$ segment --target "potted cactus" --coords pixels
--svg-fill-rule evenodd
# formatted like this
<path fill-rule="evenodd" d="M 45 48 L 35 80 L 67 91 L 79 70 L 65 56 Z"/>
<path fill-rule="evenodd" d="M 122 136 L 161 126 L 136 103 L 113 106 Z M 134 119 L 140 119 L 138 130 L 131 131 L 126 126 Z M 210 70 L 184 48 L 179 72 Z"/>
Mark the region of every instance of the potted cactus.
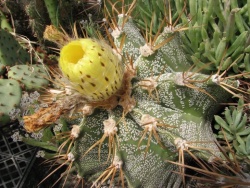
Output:
<path fill-rule="evenodd" d="M 4 94 L 13 103 L 5 114 L 5 123 L 12 119 L 18 119 L 23 126 L 22 142 L 42 148 L 38 154 L 59 165 L 45 179 L 66 165 L 62 186 L 68 186 L 67 177 L 76 176 L 77 183 L 92 187 L 112 186 L 131 187 L 145 187 L 238 186 L 236 185 L 249 186 L 249 153 L 250 147 L 248 118 L 249 112 L 249 86 L 248 82 L 250 67 L 249 57 L 250 37 L 249 33 L 250 11 L 250 1 L 220 1 L 212 0 L 194 1 L 176 0 L 144 1 L 140 0 L 126 1 L 102 1 L 100 16 L 104 16 L 104 20 L 89 16 L 87 23 L 76 16 L 71 16 L 69 20 L 64 19 L 66 5 L 74 5 L 70 11 L 80 11 L 82 4 L 74 2 L 45 1 L 38 10 L 46 15 L 39 20 L 49 20 L 50 26 L 45 24 L 32 32 L 37 32 L 37 41 L 46 47 L 52 42 L 56 44 L 59 51 L 57 55 L 58 66 L 46 63 L 44 56 L 34 51 L 31 59 L 37 64 L 12 65 L 7 71 L 8 79 L 1 80 L 7 82 L 15 82 L 15 86 L 11 88 L 11 93 L 16 93 L 13 88 L 21 88 L 16 100 Z M 33 8 L 36 1 L 30 1 L 28 15 L 36 20 Z M 87 1 L 88 5 L 101 6 L 99 1 Z M 0 30 L 3 32 L 10 35 L 6 30 Z M 11 5 L 5 4 L 11 10 Z M 72 23 L 70 28 L 66 23 Z M 83 29 L 83 34 L 78 32 Z M 17 43 L 15 38 L 12 43 Z"/>

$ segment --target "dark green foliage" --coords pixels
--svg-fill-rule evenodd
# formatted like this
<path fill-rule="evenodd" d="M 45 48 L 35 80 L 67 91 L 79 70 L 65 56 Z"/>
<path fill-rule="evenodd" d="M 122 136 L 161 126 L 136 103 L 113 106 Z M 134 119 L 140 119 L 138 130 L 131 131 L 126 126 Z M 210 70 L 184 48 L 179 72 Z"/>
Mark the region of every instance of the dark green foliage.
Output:
<path fill-rule="evenodd" d="M 2 76 L 5 72 L 5 65 L 4 64 L 0 62 L 0 76 Z"/>
<path fill-rule="evenodd" d="M 215 126 L 216 129 L 219 130 L 217 137 L 218 138 L 226 141 L 230 144 L 238 159 L 243 160 L 247 163 L 250 164 L 250 126 L 248 123 L 247 118 L 248 120 L 247 114 L 243 111 L 248 109 L 248 107 L 244 107 L 244 103 L 242 99 L 240 99 L 237 107 L 233 106 L 226 108 L 224 112 L 222 117 L 218 115 L 215 116 L 216 125 Z"/>

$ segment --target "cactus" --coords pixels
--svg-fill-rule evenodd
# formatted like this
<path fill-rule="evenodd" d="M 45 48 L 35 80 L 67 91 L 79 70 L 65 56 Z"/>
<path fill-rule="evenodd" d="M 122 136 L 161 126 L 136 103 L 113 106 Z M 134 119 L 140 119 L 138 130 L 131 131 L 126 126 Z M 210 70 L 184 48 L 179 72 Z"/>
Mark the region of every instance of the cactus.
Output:
<path fill-rule="evenodd" d="M 4 79 L 0 79 L 0 125 L 2 126 L 10 122 L 11 118 L 10 120 L 9 114 L 11 111 L 13 109 L 18 107 L 21 99 L 22 91 L 21 87 L 20 87 L 18 82 L 14 80 Z"/>
<path fill-rule="evenodd" d="M 231 146 L 233 148 L 237 158 L 244 161 L 249 164 L 250 162 L 250 147 L 249 143 L 250 133 L 250 128 L 248 123 L 247 125 L 247 114 L 243 112 L 244 108 L 244 103 L 242 99 L 241 98 L 238 102 L 238 106 L 237 107 L 231 106 L 227 107 L 224 112 L 225 120 L 220 116 L 216 115 L 215 118 L 216 123 L 215 126 L 216 129 L 220 131 L 216 137 L 222 140 L 226 140 Z"/>
<path fill-rule="evenodd" d="M 0 78 L 1 86 L 1 95 L 0 120 L 0 124 L 1 126 L 6 124 L 10 122 L 11 120 L 9 116 L 9 112 L 13 109 L 19 106 L 20 100 L 21 100 L 22 90 L 20 87 L 18 82 L 14 80 L 3 79 L 5 76 L 6 71 L 7 73 L 7 68 L 16 64 L 20 64 L 24 63 L 30 59 L 28 52 L 18 43 L 14 36 L 7 31 L 7 29 L 0 29 L 0 70 L 1 80 Z"/>
<path fill-rule="evenodd" d="M 2 76 L 5 72 L 5 65 L 0 62 L 0 76 Z"/>
<path fill-rule="evenodd" d="M 233 0 L 230 5 L 225 1 L 208 0 L 202 1 L 131 1 L 114 3 L 110 0 L 105 3 L 107 24 L 112 30 L 111 34 L 108 30 L 105 36 L 97 39 L 83 38 L 74 39 L 53 27 L 49 27 L 53 32 L 45 34 L 46 38 L 61 44 L 59 63 L 60 73 L 53 73 L 53 87 L 49 88 L 39 102 L 48 104 L 23 116 L 24 127 L 28 133 L 36 132 L 43 133 L 42 139 L 38 140 L 26 138 L 22 141 L 53 151 L 54 158 L 45 151 L 45 157 L 61 162 L 60 167 L 67 165 L 66 178 L 72 171 L 81 180 L 92 186 L 102 187 L 108 179 L 110 186 L 120 185 L 124 187 L 182 187 L 188 185 L 194 179 L 201 179 L 210 182 L 210 186 L 243 184 L 248 186 L 250 181 L 243 177 L 239 177 L 241 170 L 226 165 L 218 172 L 214 165 L 225 162 L 232 163 L 216 140 L 212 127 L 214 116 L 218 114 L 223 104 L 233 101 L 232 96 L 240 97 L 240 91 L 244 94 L 244 99 L 248 98 L 249 93 L 242 88 L 243 82 L 237 78 L 247 79 L 249 75 L 249 29 L 246 23 L 249 22 L 249 3 L 245 5 Z M 242 127 L 247 117 L 242 117 L 242 112 L 239 108 L 233 114 L 234 124 L 227 125 L 224 120 L 215 116 L 215 120 L 229 133 L 235 135 L 232 129 L 238 126 L 240 134 L 244 131 L 244 138 L 237 138 L 237 151 L 240 156 L 249 156 L 249 136 L 245 135 L 249 128 Z M 58 22 L 55 16 L 55 6 L 51 6 L 50 19 Z M 58 121 L 65 120 L 64 130 L 58 131 Z M 22 73 L 13 71 L 13 66 L 8 76 L 13 77 Z M 188 168 L 197 171 L 197 178 L 188 172 Z M 194 163 L 201 165 L 200 169 L 190 166 Z M 211 174 L 217 176 L 213 180 L 208 178 Z"/>
<path fill-rule="evenodd" d="M 30 3 L 26 6 L 25 11 L 29 17 L 29 25 L 32 30 L 32 33 L 38 38 L 39 42 L 41 42 L 43 38 L 43 33 L 45 29 L 46 25 L 50 24 L 49 23 L 49 17 L 44 4 L 44 1 L 30 1 Z"/>
<path fill-rule="evenodd" d="M 1 28 L 9 31 L 12 31 L 12 27 L 11 27 L 4 14 L 0 11 L 0 18 L 1 24 Z"/>
<path fill-rule="evenodd" d="M 12 66 L 8 72 L 8 78 L 10 79 L 14 79 L 18 81 L 23 84 L 26 90 L 37 90 L 48 85 L 49 81 L 49 76 L 45 67 L 42 65 L 36 64 L 38 65 L 18 65 Z"/>
<path fill-rule="evenodd" d="M 36 0 L 32 0 L 28 1 L 21 1 L 17 2 L 9 1 L 5 1 L 2 3 L 2 7 L 0 7 L 0 11 L 14 19 L 12 25 L 15 26 L 15 31 L 19 34 L 26 36 L 30 39 L 34 40 L 37 39 L 41 45 L 47 46 L 47 45 L 51 46 L 52 43 L 48 44 L 44 41 L 43 34 L 47 25 L 52 25 L 59 29 L 62 28 L 68 32 L 71 32 L 71 28 L 75 23 L 79 24 L 80 23 L 87 18 L 87 14 L 94 11 L 89 9 L 88 1 L 70 1 L 48 0 L 44 0 L 40 1 Z M 9 28 L 10 23 L 6 24 L 6 19 L 3 20 L 1 19 L 2 25 Z M 3 17 L 4 18 L 1 13 L 1 18 Z M 95 17 L 98 18 L 98 16 Z"/>
<path fill-rule="evenodd" d="M 55 0 L 51 1 L 45 0 L 44 2 L 48 11 L 49 16 L 52 23 L 54 25 L 57 27 L 59 26 L 58 21 L 58 11 L 59 1 Z"/>
<path fill-rule="evenodd" d="M 6 31 L 3 29 L 1 29 L 0 32 L 0 42 L 1 40 L 0 47 L 1 45 L 0 52 L 0 62 L 6 66 L 12 66 L 16 64 L 21 64 L 25 63 L 30 60 L 30 58 L 29 53 L 25 51 L 25 50 L 8 31 Z"/>
<path fill-rule="evenodd" d="M 47 86 L 49 82 L 49 76 L 46 69 L 43 65 L 39 64 L 35 65 L 22 65 L 25 63 L 29 63 L 33 59 L 31 54 L 22 46 L 25 46 L 20 41 L 22 37 L 12 34 L 6 29 L 0 29 L 0 46 L 1 44 L 0 53 L 0 58 L 1 92 L 1 110 L 0 124 L 1 126 L 9 123 L 13 120 L 10 114 L 13 110 L 19 106 L 21 101 L 22 91 L 29 90 L 38 90 L 45 86 Z M 24 86 L 21 89 L 21 85 Z M 7 100 L 9 97 L 10 101 Z"/>

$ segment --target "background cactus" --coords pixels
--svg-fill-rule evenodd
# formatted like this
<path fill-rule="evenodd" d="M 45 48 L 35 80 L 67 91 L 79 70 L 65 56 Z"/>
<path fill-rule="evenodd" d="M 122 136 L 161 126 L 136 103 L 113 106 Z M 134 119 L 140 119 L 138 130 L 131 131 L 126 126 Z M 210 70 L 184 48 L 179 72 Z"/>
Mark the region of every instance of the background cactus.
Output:
<path fill-rule="evenodd" d="M 58 167 L 67 165 L 66 178 L 70 172 L 88 184 L 96 187 L 103 185 L 109 180 L 109 186 L 120 185 L 127 187 L 181 187 L 192 184 L 193 180 L 206 180 L 209 186 L 249 184 L 248 176 L 239 176 L 250 171 L 243 168 L 242 155 L 249 156 L 249 136 L 246 117 L 242 111 L 242 101 L 237 109 L 230 114 L 228 110 L 225 110 L 226 122 L 218 115 L 223 108 L 222 104 L 233 102 L 232 96 L 239 97 L 249 103 L 249 87 L 247 83 L 249 76 L 249 15 L 250 5 L 248 1 L 218 1 L 214 0 L 192 1 L 179 0 L 175 1 L 117 1 L 104 1 L 106 36 L 100 37 L 100 33 L 90 26 L 100 27 L 104 25 L 87 24 L 85 32 L 100 38 L 96 39 L 77 39 L 78 33 L 71 38 L 58 28 L 60 22 L 66 32 L 71 29 L 62 23 L 61 14 L 57 17 L 56 10 L 63 10 L 76 1 L 62 3 L 55 1 L 51 4 L 45 3 L 42 11 L 47 10 L 51 22 L 63 37 L 55 42 L 62 41 L 59 62 L 62 73 L 53 73 L 53 88 L 48 87 L 44 95 L 28 104 L 33 109 L 20 118 L 29 134 L 36 132 L 42 135 L 37 139 L 24 137 L 23 141 L 45 149 L 44 156 L 62 164 Z M 213 134 L 214 114 L 217 123 L 226 131 L 225 138 L 230 145 L 231 137 L 236 135 L 237 141 L 232 145 L 236 148 L 239 161 L 234 161 L 235 157 L 227 157 L 228 153 L 221 148 L 228 145 L 220 146 Z M 70 21 L 80 23 L 80 20 L 68 14 Z M 218 171 L 214 165 L 222 163 L 226 164 Z M 54 41 L 53 35 L 45 38 Z M 106 47 L 108 42 L 113 49 Z M 78 30 L 76 24 L 72 30 Z M 35 11 L 30 6 L 29 12 Z M 210 179 L 211 174 L 217 178 Z M 188 168 L 197 172 L 189 172 Z M 216 133 L 222 138 L 221 132 Z M 13 72 L 14 66 L 8 74 Z M 99 74 L 96 70 L 103 70 Z M 241 168 L 235 166 L 239 163 Z"/>
<path fill-rule="evenodd" d="M 26 65 L 18 65 L 12 66 L 8 72 L 8 78 L 10 79 L 14 79 L 18 81 L 23 84 L 26 90 L 35 90 L 45 87 L 49 84 L 49 78 L 46 68 L 44 67 L 45 66 L 40 64 L 36 65 L 30 65 L 32 66 Z"/>
<path fill-rule="evenodd" d="M 29 90 L 37 90 L 44 86 L 48 85 L 49 81 L 49 76 L 45 69 L 45 65 L 32 65 L 33 56 L 31 51 L 30 53 L 24 48 L 26 45 L 20 41 L 21 36 L 16 36 L 5 28 L 1 28 L 0 31 L 0 71 L 1 79 L 0 77 L 1 85 L 1 107 L 0 114 L 1 112 L 0 121 L 0 127 L 8 123 L 12 120 L 9 115 L 10 111 L 19 106 L 21 99 L 22 91 Z M 12 100 L 8 101 L 8 98 Z M 31 65 L 24 65 L 29 64 Z"/>
<path fill-rule="evenodd" d="M 7 70 L 7 66 L 11 66 L 17 63 L 25 63 L 22 61 L 27 61 L 28 55 L 26 52 L 16 40 L 8 31 L 1 27 L 0 32 L 0 39 L 1 43 L 0 54 L 0 70 L 1 94 L 0 125 L 4 125 L 10 122 L 9 112 L 14 108 L 16 108 L 19 104 L 21 99 L 22 91 L 22 90 L 17 81 L 13 80 L 9 80 L 3 79 Z M 1 15 L 1 19 L 3 19 L 4 15 Z M 8 98 L 12 98 L 9 102 Z M 14 52 L 11 55 L 10 52 Z"/>
<path fill-rule="evenodd" d="M 54 1 L 45 0 L 41 1 L 37 0 L 25 1 L 27 0 L 22 0 L 17 3 L 14 1 L 8 0 L 2 2 L 1 5 L 0 10 L 8 17 L 9 21 L 13 21 L 12 25 L 14 26 L 17 33 L 25 36 L 29 36 L 29 38 L 35 40 L 35 39 L 39 41 L 39 44 L 43 46 L 45 41 L 44 42 L 43 33 L 47 25 L 53 25 L 58 28 L 61 27 L 69 33 L 71 33 L 74 24 L 76 21 L 78 25 L 87 18 L 87 14 L 95 12 L 93 15 L 94 18 L 98 19 L 98 7 L 101 7 L 97 2 L 91 3 L 91 1 L 81 1 L 69 0 L 65 1 L 53 0 Z M 45 44 L 52 46 L 51 42 L 50 44 Z M 91 7 L 96 9 L 94 11 Z"/>
<path fill-rule="evenodd" d="M 9 122 L 10 121 L 9 114 L 10 111 L 18 106 L 20 102 L 22 93 L 21 87 L 20 87 L 18 82 L 14 80 L 0 79 L 1 94 L 0 111 L 0 124 L 3 125 Z"/>
<path fill-rule="evenodd" d="M 3 65 L 8 66 L 12 66 L 16 64 L 23 64 L 30 60 L 30 56 L 9 32 L 3 29 L 0 30 L 1 34 L 1 42 L 0 61 Z"/>

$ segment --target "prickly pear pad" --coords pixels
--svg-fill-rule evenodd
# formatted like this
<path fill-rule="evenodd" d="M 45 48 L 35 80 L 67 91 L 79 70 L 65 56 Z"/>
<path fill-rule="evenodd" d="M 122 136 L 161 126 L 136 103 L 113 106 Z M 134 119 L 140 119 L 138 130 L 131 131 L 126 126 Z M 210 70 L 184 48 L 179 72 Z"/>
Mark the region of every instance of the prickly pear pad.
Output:
<path fill-rule="evenodd" d="M 7 31 L 3 29 L 0 29 L 0 62 L 5 65 L 10 66 L 12 66 L 16 64 L 22 64 L 28 62 L 30 59 L 29 53 L 23 49 L 23 48 L 12 35 Z"/>
<path fill-rule="evenodd" d="M 19 105 L 21 99 L 22 91 L 20 87 L 18 82 L 14 80 L 6 79 L 0 79 L 0 126 L 3 125 L 7 124 L 10 120 L 9 115 L 8 115 L 11 110 Z"/>
<path fill-rule="evenodd" d="M 48 85 L 49 83 L 49 77 L 46 71 L 46 67 L 43 65 L 18 65 L 11 67 L 9 72 L 8 73 L 8 78 L 14 79 L 20 82 L 24 85 L 27 90 L 35 90 Z"/>

